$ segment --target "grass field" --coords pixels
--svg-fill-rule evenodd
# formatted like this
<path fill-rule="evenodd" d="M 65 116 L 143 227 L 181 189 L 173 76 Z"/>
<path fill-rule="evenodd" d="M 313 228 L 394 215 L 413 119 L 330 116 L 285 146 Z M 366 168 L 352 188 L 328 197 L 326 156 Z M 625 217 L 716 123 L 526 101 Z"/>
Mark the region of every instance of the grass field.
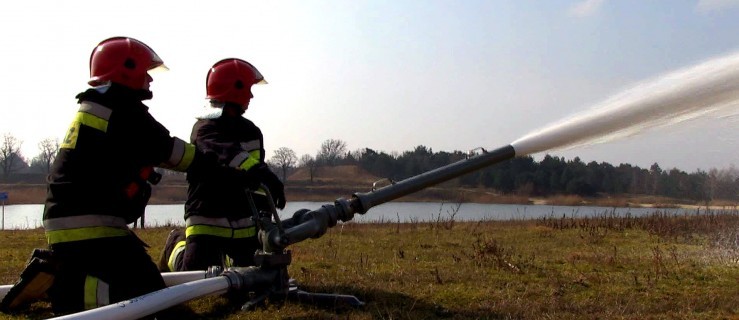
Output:
<path fill-rule="evenodd" d="M 323 237 L 306 241 L 290 247 L 293 251 L 293 263 L 288 269 L 306 291 L 353 294 L 367 303 L 362 309 L 319 307 L 292 303 L 274 304 L 249 312 L 238 311 L 240 306 L 223 297 L 205 297 L 189 302 L 193 318 L 214 319 L 314 319 L 318 318 L 379 319 L 734 319 L 739 317 L 739 211 L 705 212 L 689 216 L 675 216 L 659 213 L 640 218 L 608 215 L 590 218 L 551 217 L 543 220 L 460 222 L 444 218 L 428 223 L 343 224 L 331 229 Z M 1 231 L 4 246 L 0 251 L 0 281 L 8 285 L 15 280 L 32 248 L 45 246 L 43 230 Z M 157 258 L 169 229 L 157 228 L 135 231 L 150 245 L 152 257 Z M 52 316 L 48 304 L 39 302 L 30 311 L 13 315 L 0 315 L 0 319 L 46 318 Z"/>

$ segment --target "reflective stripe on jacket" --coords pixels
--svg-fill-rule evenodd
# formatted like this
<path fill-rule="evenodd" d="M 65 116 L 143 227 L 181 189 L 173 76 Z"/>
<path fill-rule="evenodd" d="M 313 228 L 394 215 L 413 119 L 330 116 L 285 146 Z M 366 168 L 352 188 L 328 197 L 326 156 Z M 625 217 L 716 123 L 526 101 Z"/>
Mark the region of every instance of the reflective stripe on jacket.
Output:
<path fill-rule="evenodd" d="M 47 242 L 51 244 L 100 238 L 126 236 L 130 234 L 128 226 L 123 218 L 106 215 L 82 215 L 75 216 L 47 219 L 43 221 Z"/>
<path fill-rule="evenodd" d="M 49 243 L 55 243 L 98 238 L 124 236 L 129 234 L 126 224 L 134 221 L 142 214 L 150 193 L 150 185 L 140 176 L 143 168 L 161 166 L 182 171 L 188 169 L 195 160 L 195 146 L 173 137 L 148 111 L 148 107 L 142 103 L 140 92 L 115 84 L 90 89 L 78 95 L 79 108 L 63 140 L 48 177 L 48 188 L 43 217 Z M 100 217 L 109 217 L 120 222 L 112 226 L 102 218 L 81 226 L 58 228 L 54 227 L 59 218 L 74 218 L 87 217 L 90 212 Z M 131 183 L 140 185 L 131 192 Z"/>
<path fill-rule="evenodd" d="M 230 220 L 226 218 L 213 218 L 198 216 L 191 216 L 186 219 L 186 238 L 195 235 L 207 235 L 225 238 L 247 238 L 256 236 L 256 227 L 254 221 L 250 218 L 244 218 L 236 220 Z"/>
<path fill-rule="evenodd" d="M 240 169 L 246 171 L 256 166 L 264 163 L 264 149 L 262 132 L 253 122 L 241 116 L 228 116 L 224 114 L 212 119 L 199 119 L 193 126 L 190 140 L 201 151 L 215 155 L 221 165 Z M 188 175 L 188 197 L 185 207 L 185 219 L 192 216 L 215 217 L 224 217 L 233 220 L 252 216 L 249 203 L 243 175 L 235 174 L 234 170 L 224 170 L 205 176 Z"/>

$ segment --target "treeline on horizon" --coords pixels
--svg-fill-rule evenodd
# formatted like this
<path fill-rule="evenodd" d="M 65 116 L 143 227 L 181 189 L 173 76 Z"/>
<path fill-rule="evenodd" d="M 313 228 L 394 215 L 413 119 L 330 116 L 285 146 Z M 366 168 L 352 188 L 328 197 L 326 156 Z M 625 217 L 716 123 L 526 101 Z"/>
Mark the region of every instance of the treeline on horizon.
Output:
<path fill-rule="evenodd" d="M 548 196 L 560 194 L 574 194 L 587 197 L 596 196 L 600 194 L 635 194 L 661 196 L 699 201 L 707 201 L 719 199 L 730 200 L 739 200 L 739 173 L 733 166 L 728 169 L 714 169 L 689 173 L 675 168 L 664 171 L 656 162 L 648 169 L 622 163 L 617 166 L 604 162 L 598 163 L 594 161 L 585 164 L 577 157 L 571 160 L 556 156 L 546 155 L 542 160 L 537 162 L 530 156 L 518 157 L 463 176 L 454 180 L 457 185 L 467 187 L 481 187 L 493 189 L 503 193 L 536 196 Z M 413 150 L 403 152 L 394 156 L 381 151 L 366 149 L 356 152 L 348 152 L 342 157 L 326 158 L 319 152 L 315 159 L 315 165 L 356 165 L 374 175 L 399 181 L 466 158 L 468 154 L 460 151 L 448 152 L 435 152 L 424 146 L 418 146 Z M 301 161 L 300 167 L 307 166 L 307 161 Z"/>
<path fill-rule="evenodd" d="M 571 160 L 548 155 L 538 162 L 529 156 L 517 157 L 454 179 L 450 183 L 465 187 L 483 187 L 504 193 L 532 196 L 544 196 L 571 194 L 588 197 L 606 194 L 610 195 L 627 194 L 661 196 L 699 201 L 724 200 L 739 200 L 739 171 L 734 166 L 724 169 L 699 170 L 690 173 L 674 168 L 664 171 L 656 162 L 648 169 L 623 163 L 615 166 L 606 162 L 583 162 L 577 157 Z M 367 148 L 348 153 L 346 142 L 339 139 L 329 139 L 323 142 L 315 157 L 305 154 L 299 160 L 294 151 L 286 147 L 276 149 L 273 157 L 266 162 L 286 181 L 288 173 L 300 168 L 307 168 L 312 179 L 316 168 L 320 166 L 355 165 L 378 177 L 399 181 L 467 158 L 468 154 L 460 151 L 446 152 L 433 152 L 431 148 L 420 145 L 409 151 L 388 153 Z M 58 141 L 50 138 L 39 143 L 39 154 L 29 162 L 20 152 L 20 141 L 7 132 L 0 143 L 0 182 L 17 182 L 17 177 L 24 174 L 38 175 L 48 173 L 59 147 Z"/>

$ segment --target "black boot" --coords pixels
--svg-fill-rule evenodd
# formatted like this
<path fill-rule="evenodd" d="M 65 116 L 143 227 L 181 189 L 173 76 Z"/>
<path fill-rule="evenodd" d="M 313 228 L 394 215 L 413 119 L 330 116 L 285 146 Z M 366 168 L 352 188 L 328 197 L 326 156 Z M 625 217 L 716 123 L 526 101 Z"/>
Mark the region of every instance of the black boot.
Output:
<path fill-rule="evenodd" d="M 0 303 L 0 311 L 7 312 L 20 309 L 38 300 L 47 298 L 47 292 L 54 282 L 54 278 L 60 264 L 53 256 L 53 252 L 51 250 L 35 248 L 33 252 L 18 280 L 7 293 Z"/>

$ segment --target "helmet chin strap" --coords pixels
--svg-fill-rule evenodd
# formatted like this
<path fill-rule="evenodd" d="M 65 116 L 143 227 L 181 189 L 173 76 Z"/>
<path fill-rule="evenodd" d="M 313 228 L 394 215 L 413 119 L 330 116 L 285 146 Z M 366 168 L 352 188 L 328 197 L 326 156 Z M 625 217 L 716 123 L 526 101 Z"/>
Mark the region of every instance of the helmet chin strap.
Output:
<path fill-rule="evenodd" d="M 207 102 L 204 108 L 204 112 L 200 115 L 196 116 L 197 119 L 214 119 L 222 117 L 240 117 L 244 112 L 243 108 L 237 104 L 233 103 L 223 103 L 215 100 L 211 100 Z"/>
<path fill-rule="evenodd" d="M 106 91 L 111 87 L 115 85 L 118 89 L 115 90 L 129 90 L 130 94 L 136 99 L 141 100 L 139 101 L 149 100 L 153 98 L 153 92 L 148 89 L 133 89 L 121 84 L 116 83 L 109 81 L 103 83 L 92 87 L 102 93 Z"/>
<path fill-rule="evenodd" d="M 138 97 L 141 101 L 148 100 L 149 100 L 153 98 L 153 92 L 147 89 L 137 89 L 136 92 Z"/>
<path fill-rule="evenodd" d="M 245 111 L 243 107 L 237 104 L 233 103 L 228 103 L 228 102 L 224 104 L 223 109 L 225 115 L 232 116 L 239 116 L 244 115 Z"/>

